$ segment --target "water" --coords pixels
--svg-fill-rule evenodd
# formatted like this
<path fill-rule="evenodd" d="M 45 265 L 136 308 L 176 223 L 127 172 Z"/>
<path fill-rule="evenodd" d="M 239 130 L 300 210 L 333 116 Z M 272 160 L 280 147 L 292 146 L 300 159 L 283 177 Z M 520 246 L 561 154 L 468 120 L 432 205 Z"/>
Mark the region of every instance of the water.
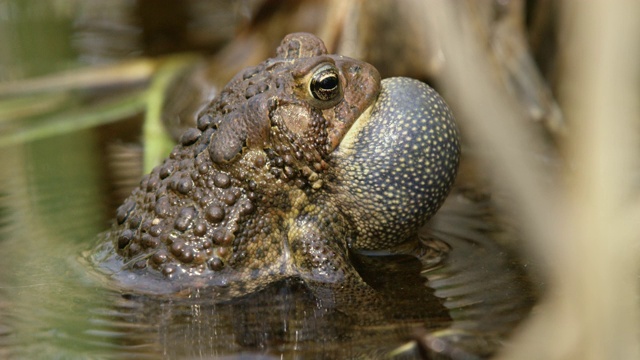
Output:
<path fill-rule="evenodd" d="M 256 294 L 217 305 L 203 292 L 186 297 L 174 296 L 155 297 L 122 292 L 96 274 L 84 260 L 83 253 L 92 247 L 99 233 L 107 228 L 111 212 L 97 130 L 93 129 L 3 149 L 0 155 L 0 358 L 18 359 L 63 358 L 237 358 L 328 358 L 379 357 L 405 345 L 401 358 L 417 356 L 419 345 L 445 344 L 444 350 L 456 359 L 471 354 L 485 355 L 493 353 L 504 338 L 527 313 L 531 304 L 531 290 L 522 270 L 508 253 L 491 238 L 493 225 L 487 221 L 486 209 L 459 194 L 454 195 L 423 237 L 449 254 L 443 259 L 432 254 L 423 256 L 423 262 L 408 256 L 362 258 L 359 263 L 363 277 L 391 300 L 391 309 L 367 309 L 346 313 L 324 307 L 295 279 L 275 284 Z M 384 310 L 385 319 L 371 315 Z"/>

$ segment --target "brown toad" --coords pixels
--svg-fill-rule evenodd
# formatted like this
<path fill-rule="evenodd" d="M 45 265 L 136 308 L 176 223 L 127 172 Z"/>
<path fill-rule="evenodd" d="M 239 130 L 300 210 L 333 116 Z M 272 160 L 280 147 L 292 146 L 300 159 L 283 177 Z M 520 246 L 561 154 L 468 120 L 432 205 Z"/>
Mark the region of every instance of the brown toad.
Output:
<path fill-rule="evenodd" d="M 372 292 L 350 263 L 350 251 L 388 248 L 410 239 L 443 202 L 455 178 L 459 157 L 457 130 L 446 104 L 432 89 L 416 80 L 398 77 L 381 81 L 377 70 L 367 63 L 337 55 L 329 55 L 322 41 L 311 34 L 298 33 L 286 36 L 277 51 L 277 56 L 237 74 L 199 116 L 196 127 L 185 131 L 169 158 L 142 179 L 140 185 L 117 211 L 116 221 L 93 256 L 94 261 L 125 286 L 143 291 L 172 292 L 187 289 L 218 287 L 231 297 L 249 293 L 277 280 L 292 277 L 301 278 L 314 293 L 338 302 Z"/>

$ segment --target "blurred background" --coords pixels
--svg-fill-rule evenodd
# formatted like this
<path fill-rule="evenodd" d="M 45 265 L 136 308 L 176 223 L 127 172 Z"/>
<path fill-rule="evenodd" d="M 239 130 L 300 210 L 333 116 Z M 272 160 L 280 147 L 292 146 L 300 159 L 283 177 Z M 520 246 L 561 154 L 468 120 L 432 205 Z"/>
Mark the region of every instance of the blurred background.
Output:
<path fill-rule="evenodd" d="M 0 228 L 0 246 L 3 250 L 0 278 L 0 355 L 11 355 L 16 342 L 14 299 L 26 281 L 14 269 L 41 266 L 42 243 L 14 240 L 61 237 L 55 244 L 85 242 L 107 227 L 116 207 L 138 182 L 141 174 L 156 165 L 170 151 L 173 138 L 194 122 L 198 112 L 237 71 L 271 57 L 284 34 L 303 31 L 319 34 L 331 52 L 362 59 L 376 66 L 383 76 L 410 76 L 427 82 L 442 94 L 458 119 L 463 141 L 463 161 L 457 185 L 458 192 L 472 191 L 475 197 L 491 200 L 501 214 L 484 220 L 498 223 L 509 231 L 493 239 L 518 257 L 517 263 L 526 270 L 538 298 L 529 315 L 491 355 L 506 359 L 640 359 L 638 276 L 640 205 L 638 190 L 638 165 L 640 5 L 636 1 L 468 0 L 299 1 L 255 0 L 109 0 L 0 0 Z M 47 283 L 52 273 L 64 272 L 55 266 L 28 275 L 29 287 Z M 417 344 L 434 346 L 427 336 Z M 30 229 L 44 226 L 41 234 Z"/>

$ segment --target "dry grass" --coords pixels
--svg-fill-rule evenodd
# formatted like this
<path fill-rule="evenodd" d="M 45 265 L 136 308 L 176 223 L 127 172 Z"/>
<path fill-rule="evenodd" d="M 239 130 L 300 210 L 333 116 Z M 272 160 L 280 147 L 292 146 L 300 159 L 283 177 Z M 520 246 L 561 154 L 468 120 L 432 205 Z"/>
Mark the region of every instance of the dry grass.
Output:
<path fill-rule="evenodd" d="M 542 264 L 549 287 L 547 294 L 516 338 L 516 342 L 500 356 L 505 359 L 640 359 L 638 324 L 638 256 L 639 218 L 636 176 L 639 145 L 638 46 L 640 3 L 620 0 L 583 2 L 565 1 L 562 6 L 561 39 L 560 103 L 568 124 L 567 136 L 560 139 L 560 152 L 565 161 L 558 181 L 549 181 L 550 174 L 532 154 L 540 154 L 545 142 L 523 118 L 522 113 L 498 85 L 474 32 L 473 24 L 450 2 L 428 1 L 423 10 L 435 27 L 449 63 L 445 76 L 449 97 L 453 102 L 475 147 L 480 149 L 497 187 L 508 192 L 513 201 L 511 209 L 520 219 L 526 234 L 526 248 Z"/>

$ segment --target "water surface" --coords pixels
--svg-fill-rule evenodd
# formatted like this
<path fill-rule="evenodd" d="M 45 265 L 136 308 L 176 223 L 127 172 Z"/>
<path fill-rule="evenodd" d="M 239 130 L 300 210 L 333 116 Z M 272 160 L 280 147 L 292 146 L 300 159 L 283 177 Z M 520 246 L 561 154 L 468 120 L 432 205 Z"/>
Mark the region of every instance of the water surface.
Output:
<path fill-rule="evenodd" d="M 296 279 L 276 283 L 261 292 L 239 299 L 218 303 L 206 293 L 193 293 L 188 296 L 148 296 L 122 291 L 95 274 L 84 260 L 83 253 L 92 247 L 101 232 L 107 229 L 112 214 L 99 133 L 102 129 L 92 129 L 0 149 L 0 358 L 61 358 L 256 358 L 345 358 L 390 356 L 395 354 L 400 358 L 418 358 L 421 347 L 438 345 L 446 357 L 473 358 L 493 353 L 530 308 L 532 295 L 522 268 L 509 253 L 492 239 L 495 226 L 487 215 L 488 209 L 458 193 L 452 196 L 443 210 L 422 234 L 423 240 L 444 253 L 431 249 L 419 259 L 408 256 L 379 256 L 359 258 L 358 265 L 364 278 L 389 299 L 391 306 L 385 309 L 358 309 L 347 313 L 322 306 Z"/>

